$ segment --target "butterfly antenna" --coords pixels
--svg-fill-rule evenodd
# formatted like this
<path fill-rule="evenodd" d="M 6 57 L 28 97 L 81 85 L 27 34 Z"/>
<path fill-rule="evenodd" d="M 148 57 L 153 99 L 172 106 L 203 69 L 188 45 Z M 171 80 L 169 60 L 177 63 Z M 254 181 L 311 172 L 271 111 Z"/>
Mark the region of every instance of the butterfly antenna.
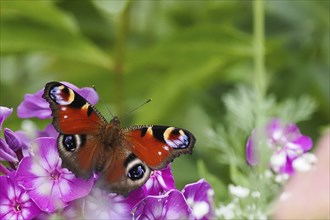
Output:
<path fill-rule="evenodd" d="M 113 119 L 114 117 L 114 116 L 108 106 L 105 102 L 101 96 L 99 96 L 99 98 L 103 105 L 105 105 L 105 106 L 107 110 L 110 114 L 112 117 Z M 95 86 L 93 84 L 92 87 L 95 91 L 97 91 Z"/>
<path fill-rule="evenodd" d="M 131 110 L 122 117 L 124 117 L 128 115 L 129 115 L 143 106 L 153 100 L 150 98 L 148 100 L 138 106 Z"/>

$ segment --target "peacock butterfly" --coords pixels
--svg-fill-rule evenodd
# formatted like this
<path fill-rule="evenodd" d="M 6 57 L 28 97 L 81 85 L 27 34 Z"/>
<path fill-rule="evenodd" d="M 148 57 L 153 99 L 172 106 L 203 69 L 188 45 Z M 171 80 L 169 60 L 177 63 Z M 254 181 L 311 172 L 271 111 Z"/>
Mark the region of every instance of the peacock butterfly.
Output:
<path fill-rule="evenodd" d="M 50 82 L 46 84 L 43 96 L 50 104 L 53 119 L 52 123 L 59 133 L 58 140 L 58 150 L 63 162 L 62 166 L 67 168 L 73 172 L 77 177 L 88 179 L 97 171 L 100 175 L 100 182 L 112 192 L 118 193 L 124 195 L 144 184 L 148 179 L 153 170 L 159 170 L 165 168 L 176 157 L 187 153 L 191 154 L 196 140 L 192 133 L 184 129 L 167 126 L 155 126 L 143 125 L 133 126 L 126 128 L 121 128 L 119 118 L 114 116 L 109 122 L 101 115 L 99 111 L 80 95 L 69 87 L 59 82 Z"/>

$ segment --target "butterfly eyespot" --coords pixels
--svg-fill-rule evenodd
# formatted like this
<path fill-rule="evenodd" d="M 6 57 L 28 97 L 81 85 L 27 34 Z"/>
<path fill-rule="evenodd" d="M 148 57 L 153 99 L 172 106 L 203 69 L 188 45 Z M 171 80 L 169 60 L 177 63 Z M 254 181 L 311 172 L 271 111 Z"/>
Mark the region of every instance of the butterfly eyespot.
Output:
<path fill-rule="evenodd" d="M 63 134 L 61 134 L 58 139 L 59 141 L 58 143 L 60 147 L 69 152 L 73 152 L 77 150 L 77 148 L 83 147 L 86 141 L 86 135 L 81 134 L 81 135 Z"/>
<path fill-rule="evenodd" d="M 66 150 L 72 152 L 77 148 L 77 144 L 76 139 L 74 136 L 75 135 L 64 135 L 62 141 L 62 145 L 64 146 Z"/>
<path fill-rule="evenodd" d="M 74 151 L 77 147 L 77 143 L 75 138 L 74 135 L 64 135 L 62 143 L 65 148 L 68 151 L 72 151 L 70 152 Z"/>
<path fill-rule="evenodd" d="M 127 175 L 130 179 L 134 181 L 143 178 L 144 174 L 146 171 L 145 167 L 141 164 L 137 164 L 131 168 L 128 172 Z"/>

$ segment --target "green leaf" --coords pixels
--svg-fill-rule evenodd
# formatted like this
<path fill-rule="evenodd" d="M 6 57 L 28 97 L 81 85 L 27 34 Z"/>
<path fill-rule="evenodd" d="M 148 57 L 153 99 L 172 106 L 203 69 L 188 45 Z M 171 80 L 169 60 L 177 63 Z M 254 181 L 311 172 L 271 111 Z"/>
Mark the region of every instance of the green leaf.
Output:
<path fill-rule="evenodd" d="M 237 167 L 233 165 L 230 165 L 230 171 L 231 179 L 235 185 L 241 185 L 239 186 L 249 187 L 250 185 L 248 180 L 246 176 L 242 173 L 241 173 Z"/>
<path fill-rule="evenodd" d="M 21 23 L 27 20 L 33 21 L 46 26 L 73 33 L 75 33 L 79 30 L 73 18 L 68 14 L 60 10 L 54 5 L 55 1 L 49 1 L 45 0 L 41 1 L 35 1 L 31 2 L 27 1 L 19 1 L 1 1 L 1 20 L 6 19 L 21 19 Z"/>
<path fill-rule="evenodd" d="M 278 113 L 280 118 L 287 122 L 294 122 L 296 123 L 305 120 L 309 119 L 312 114 L 315 110 L 316 109 L 316 105 L 315 101 L 311 98 L 307 96 L 302 96 L 298 99 L 289 99 L 279 105 L 279 113 Z"/>
<path fill-rule="evenodd" d="M 92 4 L 93 2 L 95 6 L 101 10 L 106 12 L 110 14 L 110 15 L 122 12 L 124 10 L 126 6 L 129 2 L 128 0 L 116 1 L 106 1 L 92 0 Z"/>
<path fill-rule="evenodd" d="M 207 81 L 212 80 L 212 75 L 218 74 L 217 70 L 221 68 L 224 65 L 221 59 L 213 58 L 197 68 L 193 69 L 186 69 L 186 71 L 179 70 L 175 70 L 167 75 L 161 81 L 157 81 L 150 93 L 153 100 L 153 104 L 160 107 L 155 111 L 151 111 L 147 113 L 149 114 L 137 115 L 137 121 L 141 116 L 146 121 L 156 121 L 163 115 L 171 109 L 178 104 L 182 103 L 182 100 L 184 100 L 187 93 L 193 88 L 201 88 L 205 85 Z M 170 85 L 169 89 L 167 89 L 167 85 Z M 165 89 L 159 89 L 163 87 Z"/>
<path fill-rule="evenodd" d="M 48 29 L 44 27 L 33 25 L 28 26 L 21 23 L 5 22 L 1 22 L 1 39 L 0 50 L 1 54 L 37 52 L 41 51 L 51 53 L 57 56 L 99 66 L 109 69 L 111 69 L 113 63 L 111 57 L 101 50 L 87 39 L 82 36 L 76 35 L 66 32 L 53 29 Z"/>

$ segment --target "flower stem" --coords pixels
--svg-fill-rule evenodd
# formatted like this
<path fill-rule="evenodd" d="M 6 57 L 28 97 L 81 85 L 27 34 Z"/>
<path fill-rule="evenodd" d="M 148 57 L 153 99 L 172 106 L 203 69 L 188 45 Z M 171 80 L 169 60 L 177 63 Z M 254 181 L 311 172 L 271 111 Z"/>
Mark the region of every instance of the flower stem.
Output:
<path fill-rule="evenodd" d="M 264 47 L 265 43 L 264 22 L 265 18 L 264 11 L 264 0 L 254 0 L 253 3 L 253 28 L 254 26 L 253 39 L 254 39 L 253 44 L 254 50 L 253 48 L 254 54 L 254 78 L 255 88 L 257 92 L 261 95 L 261 97 L 265 95 L 266 89 L 266 84 L 265 51 Z"/>
<path fill-rule="evenodd" d="M 119 21 L 117 33 L 116 38 L 116 52 L 114 70 L 115 77 L 114 80 L 115 81 L 114 85 L 116 97 L 115 96 L 115 100 L 117 108 L 117 112 L 116 110 L 117 115 L 121 115 L 123 112 L 123 104 L 124 82 L 123 78 L 124 68 L 125 59 L 126 41 L 128 31 L 129 15 L 131 1 L 128 1 L 125 7 L 119 16 Z"/>

